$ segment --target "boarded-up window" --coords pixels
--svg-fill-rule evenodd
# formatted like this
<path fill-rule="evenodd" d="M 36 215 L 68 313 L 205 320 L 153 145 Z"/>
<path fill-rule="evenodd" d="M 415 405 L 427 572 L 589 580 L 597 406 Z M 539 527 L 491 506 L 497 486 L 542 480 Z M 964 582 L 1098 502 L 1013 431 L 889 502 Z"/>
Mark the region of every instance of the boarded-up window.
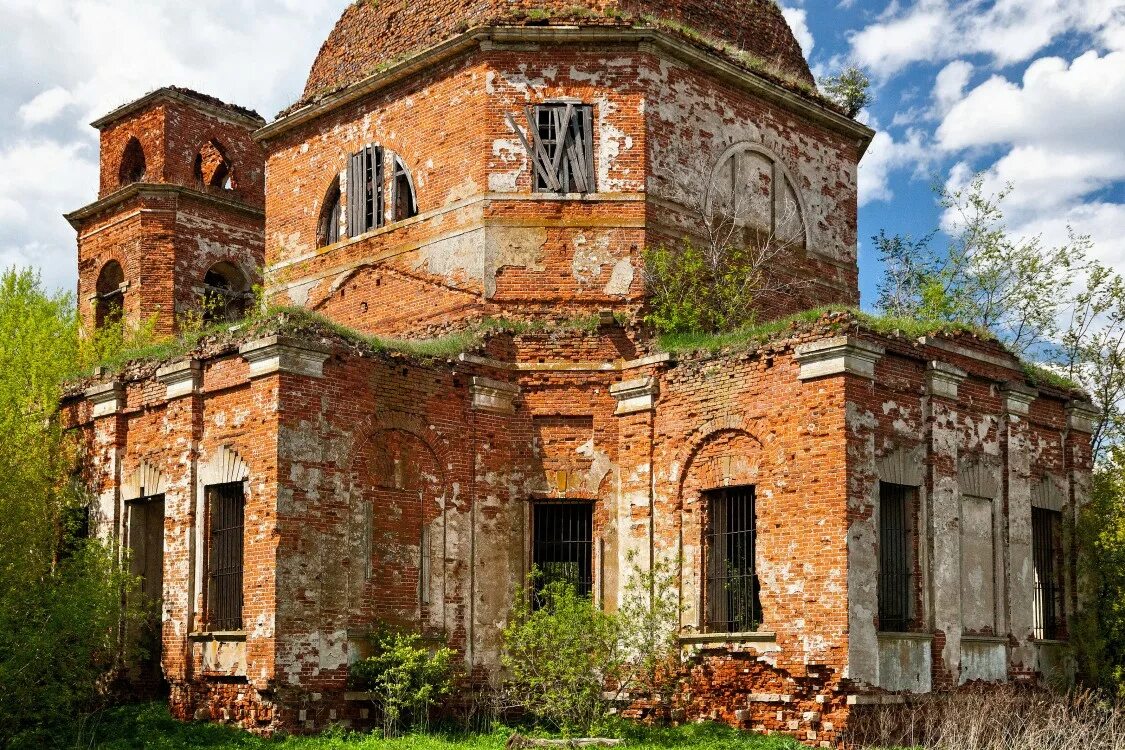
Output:
<path fill-rule="evenodd" d="M 912 518 L 916 489 L 911 487 L 887 483 L 880 483 L 878 608 L 879 630 L 886 632 L 904 632 L 911 628 L 915 592 L 915 584 L 913 572 L 913 549 Z"/>
<path fill-rule="evenodd" d="M 244 500 L 244 490 L 241 482 L 209 486 L 206 491 L 209 510 L 210 542 L 208 561 L 208 580 L 206 610 L 208 627 L 213 631 L 236 631 L 242 629 L 243 589 L 244 562 L 243 558 Z"/>
<path fill-rule="evenodd" d="M 987 498 L 964 496 L 962 500 L 961 533 L 961 595 L 963 628 L 970 632 L 996 632 L 996 558 L 993 501 Z"/>
<path fill-rule="evenodd" d="M 351 157 L 348 173 L 347 204 L 348 235 L 353 238 L 383 226 L 385 209 L 384 202 L 384 172 L 383 149 L 375 145 L 369 145 Z"/>
<path fill-rule="evenodd" d="M 762 618 L 759 581 L 756 570 L 756 495 L 754 486 L 719 490 L 707 493 L 705 498 L 707 507 L 706 556 L 707 563 L 705 596 L 706 628 L 707 632 L 753 632 L 759 628 Z"/>
<path fill-rule="evenodd" d="M 533 184 L 535 192 L 556 193 L 592 193 L 597 191 L 593 152 L 593 110 L 591 106 L 571 103 L 551 103 L 525 108 L 529 132 L 527 136 L 510 120 L 512 126 L 520 138 L 532 162 L 534 175 Z"/>
<path fill-rule="evenodd" d="M 593 584 L 593 502 L 541 502 L 533 505 L 532 532 L 532 562 L 539 575 L 537 586 L 555 582 L 562 582 L 571 585 L 580 596 L 591 596 Z"/>
<path fill-rule="evenodd" d="M 1036 590 L 1034 604 L 1034 636 L 1039 639 L 1054 639 L 1059 637 L 1062 602 L 1062 514 L 1058 511 L 1034 507 L 1032 511 L 1032 526 L 1033 558 L 1036 581 Z"/>

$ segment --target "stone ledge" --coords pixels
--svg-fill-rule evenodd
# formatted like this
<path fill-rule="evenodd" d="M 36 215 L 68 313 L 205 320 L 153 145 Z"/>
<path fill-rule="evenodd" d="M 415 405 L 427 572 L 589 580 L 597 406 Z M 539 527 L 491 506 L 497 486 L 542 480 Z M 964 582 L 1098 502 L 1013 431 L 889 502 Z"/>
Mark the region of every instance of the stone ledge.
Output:
<path fill-rule="evenodd" d="M 479 376 L 473 376 L 470 381 L 470 392 L 472 400 L 472 409 L 477 410 L 509 415 L 515 413 L 515 401 L 520 393 L 520 388 L 516 385 Z"/>
<path fill-rule="evenodd" d="M 250 379 L 280 373 L 288 373 L 313 378 L 323 378 L 323 365 L 331 355 L 332 349 L 324 345 L 289 336 L 276 335 L 248 343 L 239 348 L 239 352 L 249 364 Z"/>
<path fill-rule="evenodd" d="M 171 400 L 198 392 L 202 382 L 202 367 L 200 361 L 193 359 L 171 364 L 159 369 L 156 374 L 156 379 L 166 386 L 166 399 Z"/>
<path fill-rule="evenodd" d="M 615 415 L 621 416 L 648 411 L 651 411 L 654 407 L 656 397 L 659 393 L 659 386 L 653 378 L 649 377 L 620 382 L 610 386 L 609 392 L 618 402 Z"/>
<path fill-rule="evenodd" d="M 716 644 L 721 645 L 735 645 L 741 643 L 776 643 L 776 634 L 772 632 L 760 631 L 732 633 L 705 633 L 683 634 L 679 636 L 680 643 L 686 645 Z"/>
<path fill-rule="evenodd" d="M 1073 401 L 1067 407 L 1068 425 L 1071 430 L 1088 434 L 1093 434 L 1101 414 L 1091 403 L 1082 401 Z"/>
<path fill-rule="evenodd" d="M 799 380 L 803 381 L 842 374 L 851 374 L 870 379 L 874 378 L 875 365 L 886 352 L 884 347 L 850 336 L 843 336 L 801 345 L 796 348 L 795 359 L 800 365 Z"/>
<path fill-rule="evenodd" d="M 1017 383 L 1009 383 L 1002 386 L 1001 391 L 1005 401 L 1005 412 L 1011 415 L 1028 416 L 1030 412 L 1030 406 L 1039 396 L 1039 390 Z"/>
<path fill-rule="evenodd" d="M 91 387 L 85 391 L 84 396 L 92 403 L 92 418 L 98 418 L 117 414 L 124 408 L 126 396 L 124 386 L 118 382 L 111 382 Z"/>
<path fill-rule="evenodd" d="M 926 382 L 926 392 L 930 395 L 957 401 L 959 393 L 959 385 L 967 378 L 967 373 L 959 368 L 940 361 L 932 361 L 927 365 Z"/>

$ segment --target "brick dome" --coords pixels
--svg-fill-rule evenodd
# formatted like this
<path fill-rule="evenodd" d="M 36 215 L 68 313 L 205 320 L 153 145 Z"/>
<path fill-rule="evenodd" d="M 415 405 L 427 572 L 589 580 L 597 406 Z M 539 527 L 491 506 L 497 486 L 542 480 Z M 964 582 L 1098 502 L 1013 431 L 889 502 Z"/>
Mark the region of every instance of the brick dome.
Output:
<path fill-rule="evenodd" d="M 811 86 L 814 81 L 800 47 L 777 5 L 771 0 L 361 0 L 351 2 L 321 50 L 311 70 L 302 100 L 307 101 L 324 92 L 340 89 L 363 79 L 397 58 L 426 49 L 472 27 L 501 24 L 514 25 L 575 24 L 613 26 L 644 26 L 665 21 L 669 30 L 681 32 L 698 40 L 709 39 L 745 52 L 778 75 Z"/>

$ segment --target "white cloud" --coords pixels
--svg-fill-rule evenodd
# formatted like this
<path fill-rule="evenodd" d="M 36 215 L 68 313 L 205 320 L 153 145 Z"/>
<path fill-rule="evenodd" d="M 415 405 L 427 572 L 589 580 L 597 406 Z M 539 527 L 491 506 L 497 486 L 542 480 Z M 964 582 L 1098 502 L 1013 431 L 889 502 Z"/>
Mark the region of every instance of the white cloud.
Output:
<path fill-rule="evenodd" d="M 1108 46 L 1123 41 L 1121 0 L 928 0 L 917 0 L 906 7 L 894 1 L 876 21 L 851 35 L 851 52 L 856 62 L 874 72 L 879 78 L 886 79 L 912 63 L 923 62 L 935 63 L 975 54 L 983 54 L 1002 67 L 1030 59 L 1062 34 L 1072 31 L 1098 34 Z"/>
<path fill-rule="evenodd" d="M 890 177 L 892 172 L 908 167 L 918 168 L 926 162 L 929 151 L 922 133 L 916 130 L 907 131 L 906 139 L 898 142 L 887 132 L 877 132 L 860 166 L 858 181 L 860 206 L 876 201 L 890 201 L 894 196 L 890 183 Z"/>
<path fill-rule="evenodd" d="M 1125 181 L 1125 141 L 1121 137 L 1121 124 L 1125 119 L 1125 50 L 1105 53 L 1090 51 L 1069 62 L 1054 56 L 1034 61 L 1017 82 L 996 74 L 952 102 L 935 134 L 938 147 L 961 158 L 948 180 L 951 189 L 966 185 L 982 155 L 989 155 L 991 162 L 984 170 L 985 191 L 993 194 L 1011 185 L 1014 190 L 1004 205 L 1009 224 L 1019 235 L 1043 234 L 1045 240 L 1056 244 L 1066 240 L 1068 226 L 1094 237 L 1096 255 L 1125 273 L 1125 205 L 1106 201 L 1099 193 Z M 998 148 L 1000 156 L 991 155 Z"/>
<path fill-rule="evenodd" d="M 807 11 L 801 8 L 782 7 L 782 12 L 801 47 L 805 57 L 810 57 L 815 45 L 815 40 L 808 26 Z"/>
<path fill-rule="evenodd" d="M 933 91 L 934 111 L 939 116 L 945 115 L 951 107 L 963 98 L 965 89 L 969 82 L 974 69 L 971 63 L 964 61 L 955 61 L 950 63 L 937 74 Z"/>
<path fill-rule="evenodd" d="M 32 126 L 52 121 L 74 102 L 74 97 L 69 91 L 61 87 L 54 87 L 38 95 L 33 99 L 20 107 L 18 114 L 25 124 Z"/>
<path fill-rule="evenodd" d="M 303 0 L 279 0 L 265 5 L 255 0 L 194 0 L 186 4 L 167 0 L 0 0 L 0 107 L 19 116 L 0 123 L 0 267 L 14 262 L 39 266 L 49 284 L 74 289 L 76 268 L 74 232 L 61 215 L 97 198 L 97 135 L 87 122 L 160 86 L 171 84 L 189 87 L 259 111 L 268 118 L 298 98 L 315 54 L 346 5 L 346 0 L 310 3 Z"/>

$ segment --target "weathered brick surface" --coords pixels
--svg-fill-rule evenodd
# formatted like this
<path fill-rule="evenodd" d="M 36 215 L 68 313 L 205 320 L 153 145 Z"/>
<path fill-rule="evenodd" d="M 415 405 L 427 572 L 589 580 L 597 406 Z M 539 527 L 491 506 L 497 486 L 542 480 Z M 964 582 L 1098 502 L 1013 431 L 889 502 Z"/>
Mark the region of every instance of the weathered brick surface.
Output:
<path fill-rule="evenodd" d="M 464 356 L 425 359 L 371 350 L 313 325 L 275 347 L 273 360 L 236 342 L 210 342 L 196 353 L 198 382 L 143 364 L 118 377 L 122 393 L 74 390 L 63 413 L 83 436 L 100 535 L 128 540 L 129 502 L 155 492 L 165 495 L 163 665 L 175 716 L 234 722 L 260 733 L 371 721 L 364 704 L 346 701 L 349 664 L 366 653 L 371 629 L 390 623 L 449 640 L 476 681 L 497 677 L 500 633 L 530 566 L 532 502 L 562 499 L 594 502 L 594 600 L 612 612 L 638 569 L 660 560 L 675 570 L 685 654 L 684 685 L 669 712 L 675 720 L 717 719 L 746 729 L 787 733 L 815 746 L 837 743 L 855 700 L 911 689 L 947 691 L 979 677 L 981 652 L 1003 660 L 989 679 L 1039 679 L 1041 646 L 1032 639 L 1031 507 L 1047 498 L 1071 518 L 1089 490 L 1090 437 L 1070 414 L 1076 394 L 1026 388 L 1024 372 L 998 345 L 966 337 L 909 340 L 870 333 L 850 319 L 827 320 L 745 354 L 662 356 L 636 320 L 644 302 L 644 248 L 699 235 L 711 176 L 731 149 L 750 147 L 764 170 L 750 191 L 799 198 L 805 241 L 771 263 L 789 289 L 760 301 L 763 318 L 829 302 L 857 304 L 856 169 L 870 134 L 812 103 L 721 65 L 689 67 L 663 47 L 619 38 L 600 48 L 540 39 L 516 50 L 488 38 L 336 106 L 300 111 L 258 133 L 268 166 L 256 173 L 246 112 L 169 93 L 126 108 L 104 123 L 102 202 L 77 214 L 83 319 L 92 320 L 91 288 L 108 259 L 124 267 L 126 314 L 133 320 L 156 314 L 165 330 L 196 301 L 203 273 L 221 259 L 248 270 L 266 262 L 266 294 L 274 301 L 306 307 L 364 332 L 419 338 L 489 316 L 554 323 L 523 335 L 497 334 Z M 754 486 L 762 621 L 756 634 L 705 634 L 707 492 Z M 482 1 L 435 18 L 434 3 L 360 3 L 348 10 L 310 78 L 310 90 L 348 82 L 426 33 L 432 41 L 493 17 L 500 7 Z M 569 97 L 593 104 L 598 192 L 585 196 L 534 195 L 528 159 L 505 117 L 531 104 Z M 340 183 L 349 155 L 371 142 L 396 153 L 412 172 L 421 215 L 320 249 L 316 232 L 329 186 Z M 246 492 L 243 628 L 236 633 L 213 633 L 206 614 L 210 523 L 205 487 L 240 480 Z M 878 633 L 879 482 L 916 487 L 910 547 L 916 581 L 909 635 Z M 752 24 L 770 50 L 790 49 L 771 4 L 661 3 L 654 11 L 736 35 Z M 992 504 L 996 567 L 991 607 L 964 585 L 966 565 L 982 566 L 981 535 L 964 534 L 964 497 Z M 236 169 L 233 192 L 194 185 L 194 156 L 205 150 L 204 173 L 218 168 L 209 141 L 221 140 Z M 116 185 L 120 156 L 132 136 L 145 146 L 150 172 L 140 189 Z M 1068 550 L 1063 628 L 1076 603 L 1073 557 Z M 836 347 L 824 362 L 800 347 L 812 344 Z M 628 715 L 659 714 L 639 696 Z M 391 21 L 402 34 L 373 33 Z M 339 40 L 359 35 L 350 53 Z"/>
<path fill-rule="evenodd" d="M 304 99 L 356 83 L 404 55 L 416 53 L 472 27 L 508 23 L 553 23 L 593 25 L 630 25 L 646 15 L 675 22 L 748 52 L 783 73 L 811 84 L 812 77 L 802 51 L 777 6 L 767 0 L 740 0 L 736 2 L 647 0 L 583 0 L 579 2 L 556 0 L 469 0 L 452 4 L 438 0 L 414 2 L 396 1 L 377 3 L 355 3 L 347 9 L 323 47 L 311 71 L 304 94 Z"/>

